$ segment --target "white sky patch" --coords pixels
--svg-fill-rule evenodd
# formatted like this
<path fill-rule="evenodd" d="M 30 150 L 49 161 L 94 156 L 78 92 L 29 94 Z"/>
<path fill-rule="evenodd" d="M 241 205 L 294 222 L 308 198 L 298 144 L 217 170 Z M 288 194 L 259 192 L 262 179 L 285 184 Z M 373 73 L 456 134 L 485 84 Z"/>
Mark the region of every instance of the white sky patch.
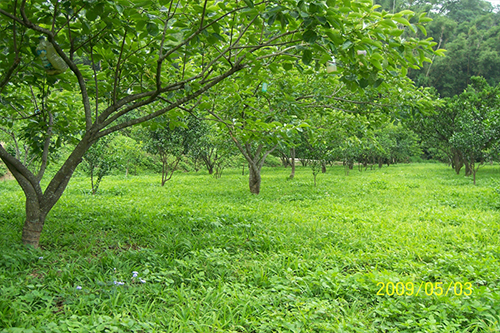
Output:
<path fill-rule="evenodd" d="M 494 5 L 494 6 L 499 5 L 500 5 L 500 0 L 486 0 L 488 1 Z"/>

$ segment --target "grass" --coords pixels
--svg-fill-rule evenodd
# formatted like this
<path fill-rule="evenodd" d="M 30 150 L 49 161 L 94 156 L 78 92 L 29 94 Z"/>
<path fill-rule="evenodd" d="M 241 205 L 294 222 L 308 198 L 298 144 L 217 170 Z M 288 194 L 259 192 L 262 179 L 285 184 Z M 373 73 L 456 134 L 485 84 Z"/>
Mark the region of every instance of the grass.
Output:
<path fill-rule="evenodd" d="M 498 167 L 487 166 L 480 170 L 477 187 L 470 179 L 455 175 L 449 167 L 435 164 L 413 164 L 344 174 L 342 167 L 334 167 L 318 177 L 318 186 L 314 188 L 310 168 L 298 168 L 295 180 L 287 180 L 289 169 L 271 168 L 263 170 L 262 194 L 255 196 L 248 192 L 247 177 L 231 169 L 219 180 L 202 173 L 179 173 L 162 188 L 158 176 L 112 177 L 103 180 L 101 193 L 91 196 L 88 179 L 76 177 L 72 180 L 66 192 L 47 219 L 39 250 L 28 250 L 19 245 L 23 219 L 24 197 L 14 181 L 0 182 L 0 332 L 424 332 L 498 332 L 500 328 L 500 225 L 499 196 L 494 190 L 499 173 Z M 440 286 L 444 289 L 441 296 L 416 289 Z M 405 288 L 404 296 L 391 295 L 391 283 Z M 460 285 L 470 287 L 458 295 Z"/>

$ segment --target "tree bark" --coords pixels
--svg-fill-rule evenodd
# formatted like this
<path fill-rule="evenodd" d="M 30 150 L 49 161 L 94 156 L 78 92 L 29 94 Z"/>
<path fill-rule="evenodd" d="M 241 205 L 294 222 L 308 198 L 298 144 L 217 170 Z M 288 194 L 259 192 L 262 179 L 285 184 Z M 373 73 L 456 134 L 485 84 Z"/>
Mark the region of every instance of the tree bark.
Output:
<path fill-rule="evenodd" d="M 293 179 L 295 175 L 295 171 L 296 167 L 295 162 L 295 148 L 291 148 L 290 150 L 291 160 L 291 170 L 290 179 Z"/>
<path fill-rule="evenodd" d="M 42 211 L 40 203 L 36 197 L 31 197 L 26 197 L 26 219 L 23 227 L 22 236 L 22 240 L 24 244 L 37 248 L 39 247 L 40 236 L 43 229 L 47 213 Z"/>
<path fill-rule="evenodd" d="M 465 176 L 467 176 L 467 177 L 473 174 L 473 166 L 467 161 L 465 161 Z"/>
<path fill-rule="evenodd" d="M 26 197 L 26 219 L 23 227 L 22 238 L 23 244 L 33 246 L 35 249 L 39 247 L 40 236 L 43 229 L 46 217 L 53 207 L 63 194 L 76 168 L 81 162 L 83 156 L 93 142 L 92 133 L 87 132 L 61 167 L 54 176 L 44 191 L 42 191 L 39 181 L 34 174 L 30 171 L 18 160 L 11 156 L 0 144 L 0 157 L 6 165 L 21 187 Z"/>
<path fill-rule="evenodd" d="M 250 192 L 253 194 L 257 194 L 257 196 L 260 192 L 261 178 L 261 169 L 257 164 L 253 163 L 249 163 L 248 168 L 249 166 L 249 184 Z"/>
<path fill-rule="evenodd" d="M 327 169 L 326 171 L 326 163 L 323 161 L 321 161 L 321 171 L 322 173 L 326 173 Z"/>
<path fill-rule="evenodd" d="M 452 165 L 457 175 L 460 174 L 460 170 L 461 170 L 464 164 L 463 160 L 462 155 L 460 152 L 460 151 L 453 149 L 453 156 Z"/>

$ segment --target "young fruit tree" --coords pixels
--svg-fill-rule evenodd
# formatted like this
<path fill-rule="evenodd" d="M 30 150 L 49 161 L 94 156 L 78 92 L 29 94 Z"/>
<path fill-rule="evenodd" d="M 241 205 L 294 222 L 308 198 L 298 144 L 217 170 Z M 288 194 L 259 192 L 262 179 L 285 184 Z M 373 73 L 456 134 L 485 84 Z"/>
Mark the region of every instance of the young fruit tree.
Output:
<path fill-rule="evenodd" d="M 0 22 L 2 51 L 0 55 L 0 127 L 16 128 L 18 140 L 22 139 L 22 132 L 36 122 L 38 132 L 32 150 L 39 154 L 38 170 L 30 169 L 6 149 L 9 143 L 0 145 L 0 157 L 18 182 L 26 197 L 26 218 L 22 233 L 22 243 L 38 248 L 46 217 L 64 192 L 75 170 L 90 147 L 102 137 L 163 115 L 178 112 L 183 105 L 195 102 L 209 90 L 244 69 L 248 72 L 257 73 L 264 67 L 276 68 L 278 64 L 290 64 L 299 55 L 305 63 L 325 64 L 335 56 L 338 64 L 338 72 L 351 86 L 381 83 L 377 73 L 406 74 L 406 68 L 421 66 L 434 44 L 430 40 L 400 39 L 402 27 L 414 30 L 429 19 L 423 14 L 417 17 L 410 11 L 393 14 L 377 12 L 370 1 L 325 1 L 267 0 L 256 2 L 252 0 L 237 1 L 199 0 L 12 0 L 0 2 Z M 44 176 L 49 157 L 67 136 L 71 152 L 55 174 L 47 180 Z M 47 95 L 45 104 L 37 103 L 38 95 L 33 87 L 40 81 L 57 93 Z M 79 98 L 78 102 L 59 98 L 62 91 Z M 52 108 L 68 101 L 66 108 Z"/>

